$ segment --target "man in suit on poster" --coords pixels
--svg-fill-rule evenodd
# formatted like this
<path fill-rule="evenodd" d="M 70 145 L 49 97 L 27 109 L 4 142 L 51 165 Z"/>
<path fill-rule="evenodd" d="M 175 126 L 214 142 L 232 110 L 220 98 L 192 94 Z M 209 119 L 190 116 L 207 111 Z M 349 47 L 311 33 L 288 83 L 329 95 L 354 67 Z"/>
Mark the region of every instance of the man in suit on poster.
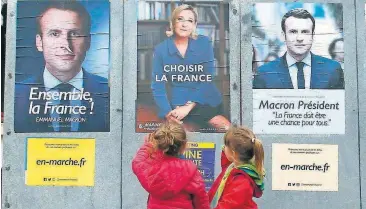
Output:
<path fill-rule="evenodd" d="M 344 89 L 344 78 L 343 71 L 339 63 L 327 58 L 313 54 L 311 51 L 313 41 L 315 25 L 315 19 L 309 12 L 304 9 L 293 9 L 286 13 L 282 19 L 281 25 L 282 31 L 288 51 L 281 57 L 260 67 L 253 81 L 253 89 Z"/>
<path fill-rule="evenodd" d="M 90 47 L 90 39 L 91 19 L 87 10 L 80 4 L 76 2 L 53 2 L 41 12 L 37 19 L 38 29 L 36 37 L 36 44 L 37 50 L 43 53 L 45 64 L 44 68 L 39 75 L 35 75 L 21 82 L 16 83 L 15 97 L 15 121 L 14 126 L 15 132 L 104 132 L 109 131 L 109 88 L 107 79 L 88 72 L 81 66 Z"/>

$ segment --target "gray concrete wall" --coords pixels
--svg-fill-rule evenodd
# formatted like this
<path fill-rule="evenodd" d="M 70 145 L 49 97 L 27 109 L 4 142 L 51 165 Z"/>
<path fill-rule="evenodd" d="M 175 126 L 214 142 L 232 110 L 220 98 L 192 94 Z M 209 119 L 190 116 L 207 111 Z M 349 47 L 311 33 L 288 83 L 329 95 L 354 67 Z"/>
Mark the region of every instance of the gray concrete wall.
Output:
<path fill-rule="evenodd" d="M 366 45 L 366 41 L 365 37 L 366 31 L 365 24 L 366 26 L 365 17 L 365 1 L 361 0 L 356 0 L 356 31 L 357 37 L 356 41 L 357 45 L 357 55 L 356 53 L 358 72 L 357 70 L 358 82 L 358 92 L 359 118 L 359 149 L 360 157 L 359 155 L 360 167 L 360 178 L 359 182 L 361 194 L 361 208 L 366 208 L 366 120 L 365 122 L 366 114 L 366 109 L 364 108 L 366 101 L 366 96 L 363 92 L 365 91 L 366 87 L 366 58 L 366 51 L 365 47 Z"/>

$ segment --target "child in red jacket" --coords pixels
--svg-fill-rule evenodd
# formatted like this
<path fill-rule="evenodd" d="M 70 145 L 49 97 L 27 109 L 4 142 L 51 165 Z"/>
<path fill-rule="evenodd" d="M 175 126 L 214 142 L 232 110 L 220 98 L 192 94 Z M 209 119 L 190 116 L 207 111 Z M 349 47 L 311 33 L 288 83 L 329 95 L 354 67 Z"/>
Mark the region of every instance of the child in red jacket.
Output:
<path fill-rule="evenodd" d="M 221 161 L 222 171 L 212 186 L 209 192 L 209 198 L 211 209 L 256 209 L 258 208 L 252 197 L 258 198 L 262 196 L 262 192 L 264 189 L 264 185 L 263 181 L 264 173 L 263 163 L 264 157 L 264 152 L 263 147 L 259 139 L 257 139 L 252 131 L 248 128 L 232 127 L 226 133 L 224 137 L 224 149 L 221 155 Z"/>
<path fill-rule="evenodd" d="M 189 160 L 180 159 L 178 156 L 184 152 L 187 142 L 186 133 L 182 125 L 175 123 L 167 123 L 162 125 L 159 129 L 145 138 L 145 143 L 138 151 L 132 162 L 132 168 L 135 175 L 136 175 L 142 186 L 149 194 L 147 206 L 148 209 L 209 209 L 209 203 L 207 193 L 206 193 L 203 179 L 195 164 Z"/>

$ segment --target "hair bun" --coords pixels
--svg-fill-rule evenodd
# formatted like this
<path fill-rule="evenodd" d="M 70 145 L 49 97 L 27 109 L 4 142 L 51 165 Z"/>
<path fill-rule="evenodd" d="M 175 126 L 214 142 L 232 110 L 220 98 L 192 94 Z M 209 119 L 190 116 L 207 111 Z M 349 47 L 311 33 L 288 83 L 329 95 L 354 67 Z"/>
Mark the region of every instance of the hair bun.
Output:
<path fill-rule="evenodd" d="M 155 131 L 153 136 L 155 143 L 156 148 L 163 151 L 165 154 L 176 156 L 180 150 L 181 147 L 187 142 L 186 135 L 184 128 L 179 124 L 172 123 L 166 122 L 168 123 L 163 124 L 159 129 Z"/>
<path fill-rule="evenodd" d="M 168 144 L 166 145 L 174 145 L 174 136 L 172 135 L 170 130 L 163 130 L 162 132 L 165 136 L 164 138 L 166 143 Z"/>

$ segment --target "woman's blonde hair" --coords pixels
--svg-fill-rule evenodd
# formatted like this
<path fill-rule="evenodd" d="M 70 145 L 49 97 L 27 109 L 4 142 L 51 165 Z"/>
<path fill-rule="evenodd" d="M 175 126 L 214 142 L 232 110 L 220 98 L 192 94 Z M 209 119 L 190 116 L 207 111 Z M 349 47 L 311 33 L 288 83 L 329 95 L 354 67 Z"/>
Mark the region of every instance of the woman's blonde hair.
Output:
<path fill-rule="evenodd" d="M 245 127 L 232 127 L 225 133 L 224 140 L 225 146 L 226 146 L 238 154 L 239 160 L 242 162 L 249 162 L 253 160 L 260 177 L 263 179 L 264 175 L 264 150 L 261 142 L 249 128 Z"/>
<path fill-rule="evenodd" d="M 184 4 L 183 4 L 174 9 L 174 10 L 172 13 L 170 21 L 170 30 L 166 31 L 166 35 L 169 37 L 175 34 L 174 33 L 174 32 L 176 21 L 178 17 L 178 16 L 182 11 L 187 10 L 192 11 L 193 15 L 194 13 L 195 20 L 194 20 L 197 25 L 197 21 L 198 15 L 197 10 L 190 5 Z M 190 34 L 191 38 L 196 39 L 197 39 L 198 33 L 197 35 L 196 30 L 195 30 Z"/>
<path fill-rule="evenodd" d="M 187 142 L 186 132 L 185 131 L 182 125 L 172 122 L 167 122 L 163 124 L 156 131 L 150 134 L 149 139 L 153 144 L 155 150 L 159 150 L 163 151 L 164 154 L 172 156 L 178 156 Z"/>

